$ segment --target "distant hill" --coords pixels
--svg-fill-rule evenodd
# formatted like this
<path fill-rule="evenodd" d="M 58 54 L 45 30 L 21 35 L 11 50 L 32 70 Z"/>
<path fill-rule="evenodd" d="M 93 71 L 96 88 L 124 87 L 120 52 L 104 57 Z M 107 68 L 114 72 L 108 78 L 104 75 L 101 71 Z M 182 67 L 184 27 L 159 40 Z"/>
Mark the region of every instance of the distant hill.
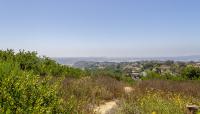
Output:
<path fill-rule="evenodd" d="M 145 57 L 141 58 L 129 57 L 65 57 L 51 58 L 57 61 L 58 63 L 72 66 L 76 63 L 81 61 L 82 62 L 132 62 L 136 61 L 151 60 L 155 60 L 164 61 L 168 60 L 179 61 L 186 61 L 184 62 L 193 61 L 200 61 L 200 55 L 197 55 L 193 56 L 186 56 L 170 57 Z"/>

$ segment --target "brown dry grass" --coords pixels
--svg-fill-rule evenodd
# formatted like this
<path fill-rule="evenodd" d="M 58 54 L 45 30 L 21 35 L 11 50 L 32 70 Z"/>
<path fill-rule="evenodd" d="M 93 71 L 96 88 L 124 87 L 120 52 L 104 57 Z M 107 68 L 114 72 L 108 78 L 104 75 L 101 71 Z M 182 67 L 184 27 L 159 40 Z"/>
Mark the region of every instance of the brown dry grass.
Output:
<path fill-rule="evenodd" d="M 159 111 L 164 113 L 163 110 L 167 111 L 171 110 L 173 111 L 178 110 L 177 113 L 186 111 L 182 109 L 186 105 L 183 103 L 188 103 L 190 100 L 186 98 L 194 98 L 198 103 L 198 97 L 200 97 L 200 85 L 199 81 L 180 81 L 158 80 L 150 80 L 142 81 L 138 82 L 133 85 L 134 91 L 129 94 L 125 94 L 124 87 L 127 86 L 124 82 L 117 81 L 117 80 L 110 77 L 104 76 L 98 76 L 94 77 L 84 77 L 79 79 L 69 78 L 65 78 L 61 91 L 66 107 L 67 112 L 70 114 L 78 113 L 83 114 L 92 114 L 94 107 L 108 101 L 112 101 L 114 99 L 119 99 L 119 114 L 148 113 L 155 108 L 159 113 Z M 177 106 L 175 107 L 176 102 L 175 98 L 178 98 L 178 102 L 180 94 L 180 99 L 182 103 L 181 108 Z M 156 104 L 159 104 L 156 109 L 154 106 L 153 108 L 147 108 L 154 105 L 156 106 Z M 141 104 L 146 103 L 144 106 Z M 150 89 L 150 94 L 149 92 Z"/>
<path fill-rule="evenodd" d="M 160 80 L 144 80 L 146 81 L 141 81 L 136 83 L 134 87 L 135 90 L 134 90 L 132 94 L 124 95 L 121 100 L 119 111 L 119 114 L 144 114 L 151 113 L 154 111 L 158 113 L 167 114 L 172 114 L 170 113 L 176 114 L 180 114 L 186 112 L 186 106 L 187 104 L 191 104 L 200 105 L 199 103 L 200 99 L 199 100 L 200 94 L 200 85 L 199 81 L 180 81 Z"/>
<path fill-rule="evenodd" d="M 167 92 L 172 92 L 179 93 L 190 96 L 195 97 L 200 97 L 200 82 L 198 81 L 178 81 L 162 80 L 146 80 L 144 81 L 143 81 L 139 83 L 138 84 L 138 88 L 141 90 L 148 89 L 152 89 L 161 90 Z"/>
<path fill-rule="evenodd" d="M 117 80 L 110 77 L 100 76 L 96 76 L 98 77 L 86 77 L 79 79 L 66 78 L 63 82 L 63 86 L 61 90 L 62 92 L 62 96 L 65 102 L 67 108 L 68 112 L 75 113 L 88 113 L 86 114 L 92 113 L 92 109 L 96 106 L 94 105 L 102 104 L 102 102 L 115 99 L 120 97 L 123 96 L 124 92 L 124 88 L 123 90 L 124 84 L 121 82 L 117 81 Z"/>

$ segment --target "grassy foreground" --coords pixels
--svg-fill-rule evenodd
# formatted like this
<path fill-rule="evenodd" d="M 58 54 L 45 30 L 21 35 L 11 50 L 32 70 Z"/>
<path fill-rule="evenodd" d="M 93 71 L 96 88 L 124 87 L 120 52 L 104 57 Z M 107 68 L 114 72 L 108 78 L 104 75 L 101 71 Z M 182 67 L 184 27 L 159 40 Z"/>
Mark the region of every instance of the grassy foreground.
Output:
<path fill-rule="evenodd" d="M 199 92 L 200 83 L 193 81 L 194 82 L 188 81 L 180 82 L 157 80 L 151 80 L 134 83 L 136 84 L 131 85 L 134 89 L 133 93 L 127 94 L 124 93 L 123 87 L 127 85 L 126 83 L 120 82 L 115 79 L 108 77 L 103 76 L 99 77 L 87 77 L 79 79 L 68 79 L 64 81 L 64 85 L 69 85 L 62 88 L 65 92 L 63 96 L 68 105 L 67 108 L 68 112 L 73 113 L 93 114 L 93 110 L 94 106 L 101 104 L 107 101 L 110 101 L 115 99 L 119 100 L 118 106 L 116 113 L 119 114 L 150 114 L 154 112 L 158 114 L 182 114 L 186 113 L 186 105 L 193 104 L 200 105 Z M 187 93 L 184 93 L 188 90 L 191 90 Z"/>
<path fill-rule="evenodd" d="M 200 105 L 200 98 L 199 100 L 200 91 L 199 93 L 200 87 L 200 83 L 196 81 L 181 81 L 177 82 L 177 81 L 157 80 L 149 80 L 147 81 L 143 81 L 136 84 L 138 85 L 134 85 L 135 89 L 135 91 L 130 95 L 126 95 L 126 96 L 122 98 L 121 108 L 119 110 L 119 114 L 149 114 L 154 112 L 158 114 L 183 114 L 187 112 L 186 105 L 193 104 Z"/>

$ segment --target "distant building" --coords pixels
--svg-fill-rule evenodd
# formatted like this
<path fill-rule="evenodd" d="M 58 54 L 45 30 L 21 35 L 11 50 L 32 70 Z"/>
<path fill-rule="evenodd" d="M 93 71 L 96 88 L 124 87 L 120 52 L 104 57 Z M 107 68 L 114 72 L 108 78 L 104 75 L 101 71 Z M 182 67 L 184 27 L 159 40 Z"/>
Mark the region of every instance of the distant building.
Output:
<path fill-rule="evenodd" d="M 195 67 L 196 67 L 200 68 L 200 62 L 198 62 L 193 65 Z"/>
<path fill-rule="evenodd" d="M 162 65 L 158 68 L 160 68 L 160 71 L 161 73 L 170 72 L 171 67 L 167 65 Z"/>
<path fill-rule="evenodd" d="M 139 67 L 133 67 L 132 70 L 131 75 L 132 79 L 136 80 L 140 79 L 141 75 L 141 68 Z"/>
<path fill-rule="evenodd" d="M 131 76 L 133 80 L 139 80 L 141 75 L 139 74 L 141 73 L 132 73 L 132 76 Z"/>

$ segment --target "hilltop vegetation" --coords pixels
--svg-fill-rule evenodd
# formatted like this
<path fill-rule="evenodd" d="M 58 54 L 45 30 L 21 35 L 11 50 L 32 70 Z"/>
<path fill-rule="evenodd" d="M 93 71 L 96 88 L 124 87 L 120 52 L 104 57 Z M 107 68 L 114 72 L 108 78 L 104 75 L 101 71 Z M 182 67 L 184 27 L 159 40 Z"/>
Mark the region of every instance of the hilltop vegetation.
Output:
<path fill-rule="evenodd" d="M 186 65 L 180 68 L 180 67 L 175 68 L 174 72 L 179 72 L 179 75 L 175 75 L 170 73 L 161 73 L 154 69 L 159 67 L 153 63 L 148 62 L 144 65 L 148 72 L 146 76 L 140 81 L 134 81 L 131 76 L 127 75 L 124 71 L 129 72 L 129 69 L 122 70 L 122 65 L 111 66 L 99 69 L 95 68 L 82 70 L 77 68 L 61 65 L 47 57 L 39 57 L 36 52 L 23 51 L 23 50 L 16 53 L 12 50 L 0 51 L 0 113 L 5 113 L 10 114 L 17 113 L 24 114 L 31 113 L 35 114 L 44 113 L 55 113 L 78 114 L 93 114 L 93 108 L 107 101 L 111 101 L 115 99 L 119 100 L 118 108 L 115 113 L 118 114 L 145 114 L 155 112 L 165 114 L 181 114 L 186 112 L 185 106 L 188 104 L 193 104 L 200 105 L 200 86 L 199 82 L 200 74 L 200 68 L 192 65 Z M 127 86 L 131 86 L 134 90 L 132 93 L 126 94 L 123 88 Z M 169 65 L 174 65 L 174 63 L 169 63 Z"/>
<path fill-rule="evenodd" d="M 5 113 L 47 113 L 52 112 L 50 113 L 62 112 L 62 99 L 59 95 L 60 84 L 59 81 L 59 77 L 71 77 L 75 78 L 84 77 L 86 74 L 83 70 L 77 69 L 61 65 L 50 59 L 46 57 L 38 57 L 36 52 L 20 51 L 16 54 L 13 50 L 9 50 L 3 51 L 1 49 L 0 54 L 0 103 L 1 109 L 0 107 L 0 112 Z M 53 76 L 58 78 L 56 80 L 51 79 Z"/>
<path fill-rule="evenodd" d="M 4 51 L 0 50 L 0 62 L 11 63 L 9 64 L 15 65 L 21 70 L 25 71 L 32 72 L 36 75 L 43 76 L 63 76 L 68 77 L 66 76 L 75 77 L 81 77 L 86 75 L 86 72 L 82 71 L 82 70 L 66 66 L 59 64 L 55 61 L 47 57 L 39 57 L 37 54 L 37 52 L 33 52 L 21 50 L 17 53 L 16 53 L 12 50 L 8 50 Z"/>

